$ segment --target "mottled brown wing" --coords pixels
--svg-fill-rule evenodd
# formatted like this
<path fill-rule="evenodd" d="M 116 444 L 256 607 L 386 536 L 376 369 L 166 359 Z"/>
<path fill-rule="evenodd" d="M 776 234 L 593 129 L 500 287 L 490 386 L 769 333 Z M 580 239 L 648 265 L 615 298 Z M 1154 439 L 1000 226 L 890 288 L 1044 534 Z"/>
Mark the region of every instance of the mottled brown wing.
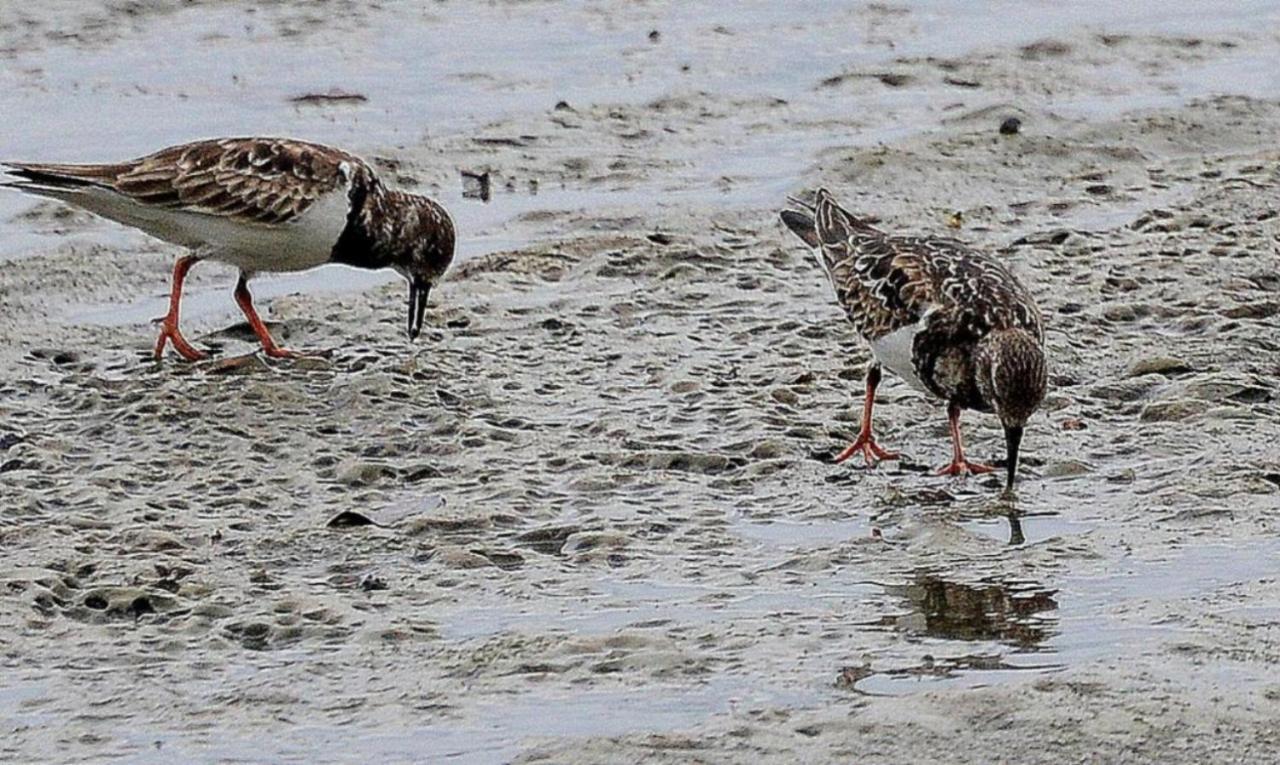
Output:
<path fill-rule="evenodd" d="M 860 333 L 870 339 L 875 339 L 888 332 L 918 322 L 927 311 L 938 303 L 934 282 L 925 275 L 919 258 L 892 249 L 884 237 L 825 245 L 823 254 L 829 258 L 831 276 L 839 301 Z"/>
<path fill-rule="evenodd" d="M 997 328 L 1021 327 L 1042 338 L 1041 317 L 1029 292 L 1002 263 L 955 240 L 888 236 L 841 208 L 825 190 L 820 190 L 815 205 L 815 225 L 822 252 L 840 301 L 863 336 L 875 338 L 903 326 L 916 323 L 927 314 L 942 315 L 966 333 L 980 337 Z"/>
<path fill-rule="evenodd" d="M 875 339 L 886 333 L 918 321 L 923 314 L 938 302 L 935 282 L 927 276 L 922 260 L 914 253 L 898 249 L 884 233 L 840 207 L 826 189 L 819 189 L 814 206 L 814 222 L 822 259 L 837 293 L 837 298 L 855 327 L 864 337 Z"/>
<path fill-rule="evenodd" d="M 887 240 L 887 246 L 898 251 L 897 262 L 910 261 L 916 273 L 930 285 L 925 294 L 944 311 L 954 315 L 956 323 L 978 337 L 1000 329 L 1020 328 L 1029 331 L 1038 339 L 1044 340 L 1041 315 L 1030 292 L 1002 262 L 992 256 L 973 250 L 963 243 L 954 240 L 913 237 L 892 237 Z"/>
<path fill-rule="evenodd" d="M 297 218 L 321 197 L 346 183 L 353 172 L 369 172 L 361 160 L 344 152 L 317 144 L 283 139 L 237 138 L 208 140 L 171 147 L 123 165 L 112 166 L 116 173 L 108 185 L 118 192 L 144 204 L 262 224 L 280 224 Z"/>

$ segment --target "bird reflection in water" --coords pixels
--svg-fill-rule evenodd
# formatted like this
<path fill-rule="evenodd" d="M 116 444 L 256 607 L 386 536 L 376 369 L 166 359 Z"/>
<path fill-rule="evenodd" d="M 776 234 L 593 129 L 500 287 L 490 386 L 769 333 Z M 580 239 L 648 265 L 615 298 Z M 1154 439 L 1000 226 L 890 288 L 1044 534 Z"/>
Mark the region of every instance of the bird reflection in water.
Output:
<path fill-rule="evenodd" d="M 882 624 L 907 633 L 943 639 L 973 641 L 996 641 L 1015 645 L 1024 650 L 1033 650 L 1054 634 L 1054 621 L 1043 614 L 1057 609 L 1056 592 L 1027 581 L 981 581 L 975 584 L 963 584 L 942 579 L 933 574 L 919 573 L 911 583 L 885 586 L 887 591 L 908 601 L 912 610 L 906 614 L 884 617 Z"/>
<path fill-rule="evenodd" d="M 1008 544 L 1011 546 L 1018 546 L 1025 543 L 1025 537 L 1022 526 L 1019 513 L 1015 510 L 1011 510 L 1006 517 L 1008 521 L 1010 531 Z"/>

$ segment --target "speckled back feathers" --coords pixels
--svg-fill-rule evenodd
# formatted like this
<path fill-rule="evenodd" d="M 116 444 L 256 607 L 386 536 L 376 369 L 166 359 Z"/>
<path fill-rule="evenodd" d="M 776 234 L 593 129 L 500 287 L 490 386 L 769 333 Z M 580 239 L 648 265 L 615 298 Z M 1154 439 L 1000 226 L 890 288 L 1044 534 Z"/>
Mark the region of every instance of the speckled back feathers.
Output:
<path fill-rule="evenodd" d="M 13 166 L 37 177 L 44 175 L 59 181 L 77 179 L 85 183 L 109 188 L 142 204 L 234 219 L 239 222 L 273 225 L 296 219 L 321 197 L 358 177 L 364 182 L 377 182 L 374 173 L 361 159 L 332 147 L 289 139 L 263 138 L 227 138 L 205 140 L 169 147 L 133 161 L 101 165 L 22 163 Z"/>
<path fill-rule="evenodd" d="M 969 408 L 991 410 L 990 386 L 979 380 L 988 370 L 980 368 L 977 352 L 981 340 L 1006 331 L 1022 332 L 1039 351 L 1044 339 L 1041 315 L 1028 289 L 998 260 L 951 239 L 890 235 L 840 207 L 828 191 L 819 190 L 807 212 L 789 211 L 783 218 L 787 225 L 816 250 L 847 317 L 861 336 L 873 343 L 903 328 L 912 332 L 911 362 L 914 374 L 931 393 Z M 1042 388 L 1032 408 L 1043 394 Z"/>
<path fill-rule="evenodd" d="M 1001 262 L 952 239 L 889 235 L 842 209 L 825 189 L 819 191 L 814 207 L 814 229 L 839 301 L 859 333 L 871 341 L 902 327 L 918 323 L 929 313 L 953 326 L 955 332 L 969 335 L 974 340 L 1000 328 L 1023 328 L 1038 338 L 1044 337 L 1040 314 L 1028 290 Z"/>

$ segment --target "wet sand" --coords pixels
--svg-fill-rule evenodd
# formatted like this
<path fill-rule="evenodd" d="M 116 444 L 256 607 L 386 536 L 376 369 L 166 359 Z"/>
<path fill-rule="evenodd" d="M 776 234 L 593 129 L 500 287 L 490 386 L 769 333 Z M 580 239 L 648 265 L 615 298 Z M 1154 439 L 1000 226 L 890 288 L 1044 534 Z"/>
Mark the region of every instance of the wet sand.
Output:
<path fill-rule="evenodd" d="M 30 108 L 36 126 L 5 126 L 3 155 L 108 159 L 201 134 L 265 131 L 331 140 L 377 160 L 391 182 L 440 195 L 455 213 L 467 241 L 416 345 L 404 339 L 402 284 L 339 269 L 262 280 L 258 290 L 278 337 L 297 347 L 333 349 L 328 361 L 226 363 L 254 349 L 230 299 L 231 271 L 212 264 L 195 270 L 186 327 L 220 358 L 196 365 L 148 360 L 175 250 L 86 215 L 8 193 L 0 199 L 0 758 L 11 761 L 552 762 L 1271 762 L 1278 741 L 1280 561 L 1280 85 L 1257 73 L 1280 49 L 1265 5 L 1233 4 L 1201 21 L 1193 12 L 1079 17 L 1041 5 L 1036 33 L 993 32 L 953 6 L 828 5 L 801 19 L 763 3 L 735 15 L 668 6 L 443 5 L 426 15 L 405 5 L 322 15 L 291 5 L 187 7 L 159 1 L 84 9 L 68 2 L 0 21 L 4 108 Z M 998 479 L 951 481 L 929 475 L 949 454 L 944 412 L 890 377 L 882 388 L 878 432 L 906 458 L 870 471 L 830 459 L 856 432 L 865 350 L 845 324 L 815 263 L 775 218 L 785 196 L 820 184 L 892 228 L 955 236 L 1000 253 L 1033 288 L 1048 320 L 1052 392 L 1024 441 L 1025 471 L 1016 502 L 1000 500 Z M 189 67 L 124 76 L 147 41 L 189 53 Z M 996 457 L 1003 443 L 990 418 L 969 415 L 965 434 L 976 456 Z M 490 203 L 464 197 L 460 170 L 492 173 Z M 104 135 L 88 116 L 129 112 L 146 124 Z M 337 88 L 369 100 L 299 106 L 289 98 Z M 347 33 L 357 41 L 329 70 L 310 59 Z M 476 34 L 455 58 L 413 44 L 455 37 Z M 271 55 L 307 68 L 267 78 Z M 390 62 L 360 61 L 390 39 Z M 996 130 L 1011 115 L 1022 120 L 1017 136 Z M 581 43 L 590 65 L 563 51 Z"/>

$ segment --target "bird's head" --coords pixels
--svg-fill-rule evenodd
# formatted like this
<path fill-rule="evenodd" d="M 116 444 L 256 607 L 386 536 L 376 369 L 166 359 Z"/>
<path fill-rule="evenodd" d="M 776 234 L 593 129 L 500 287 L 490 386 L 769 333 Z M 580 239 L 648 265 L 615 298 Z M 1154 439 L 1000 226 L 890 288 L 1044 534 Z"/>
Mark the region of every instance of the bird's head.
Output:
<path fill-rule="evenodd" d="M 388 264 L 409 282 L 408 333 L 412 341 L 421 333 L 429 292 L 442 278 L 453 258 L 455 247 L 455 229 L 451 218 L 441 205 L 423 196 L 399 192 L 388 192 L 388 203 L 399 209 L 393 219 L 397 221 L 398 230 L 388 240 L 395 243 L 388 255 Z"/>
<path fill-rule="evenodd" d="M 1043 401 L 1047 388 L 1047 370 L 1042 342 L 1034 334 L 1022 329 L 1006 329 L 993 332 L 979 342 L 977 353 L 977 380 L 980 393 L 999 418 L 1004 429 L 1007 449 L 1007 488 L 1012 489 L 1016 471 L 1019 449 L 1025 424 Z"/>

